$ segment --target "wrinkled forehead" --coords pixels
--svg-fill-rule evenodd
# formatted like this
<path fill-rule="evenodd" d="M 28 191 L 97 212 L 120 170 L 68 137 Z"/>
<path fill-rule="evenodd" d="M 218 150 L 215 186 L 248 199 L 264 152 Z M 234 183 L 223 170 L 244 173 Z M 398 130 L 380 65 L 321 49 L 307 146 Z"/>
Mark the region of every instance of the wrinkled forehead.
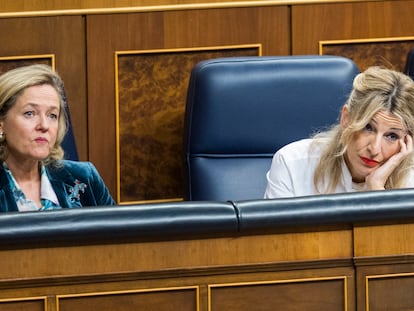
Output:
<path fill-rule="evenodd" d="M 373 116 L 372 121 L 378 126 L 382 126 L 382 127 L 394 130 L 405 132 L 407 132 L 407 127 L 405 123 L 402 119 L 402 118 L 392 113 L 385 110 L 380 110 Z"/>

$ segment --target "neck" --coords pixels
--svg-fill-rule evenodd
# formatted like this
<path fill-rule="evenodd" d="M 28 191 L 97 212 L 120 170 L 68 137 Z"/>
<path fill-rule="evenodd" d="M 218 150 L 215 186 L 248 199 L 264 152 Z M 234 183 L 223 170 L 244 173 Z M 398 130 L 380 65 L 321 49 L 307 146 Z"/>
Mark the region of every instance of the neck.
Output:
<path fill-rule="evenodd" d="M 40 162 L 38 161 L 34 161 L 18 162 L 18 163 L 12 160 L 8 159 L 6 159 L 6 163 L 11 172 L 18 183 L 22 182 L 33 181 L 37 181 L 40 179 L 39 166 Z"/>

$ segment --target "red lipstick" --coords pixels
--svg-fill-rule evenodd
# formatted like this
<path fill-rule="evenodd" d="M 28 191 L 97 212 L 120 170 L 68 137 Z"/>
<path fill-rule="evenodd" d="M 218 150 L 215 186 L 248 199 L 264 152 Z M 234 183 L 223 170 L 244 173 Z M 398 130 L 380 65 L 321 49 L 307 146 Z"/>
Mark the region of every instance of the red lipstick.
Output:
<path fill-rule="evenodd" d="M 368 166 L 370 167 L 374 167 L 379 164 L 379 162 L 368 158 L 362 157 L 360 157 L 363 162 Z"/>

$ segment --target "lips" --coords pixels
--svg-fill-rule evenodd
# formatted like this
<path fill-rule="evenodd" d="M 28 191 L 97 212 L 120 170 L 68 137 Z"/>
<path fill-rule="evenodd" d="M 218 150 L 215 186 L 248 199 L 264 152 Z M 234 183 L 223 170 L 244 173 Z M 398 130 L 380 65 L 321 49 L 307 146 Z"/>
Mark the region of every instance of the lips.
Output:
<path fill-rule="evenodd" d="M 374 167 L 380 163 L 376 161 L 368 158 L 362 157 L 361 158 L 361 159 L 366 165 L 370 167 Z"/>
<path fill-rule="evenodd" d="M 34 140 L 37 142 L 44 143 L 49 141 L 47 139 L 42 137 L 39 137 Z"/>

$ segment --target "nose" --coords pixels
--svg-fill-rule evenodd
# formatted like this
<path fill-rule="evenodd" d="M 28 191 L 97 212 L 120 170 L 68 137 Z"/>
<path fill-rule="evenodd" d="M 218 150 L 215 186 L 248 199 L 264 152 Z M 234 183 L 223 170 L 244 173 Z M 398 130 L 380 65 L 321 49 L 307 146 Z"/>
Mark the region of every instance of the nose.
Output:
<path fill-rule="evenodd" d="M 381 149 L 381 135 L 372 135 L 372 137 L 370 139 L 368 147 L 368 151 L 369 151 L 372 157 L 374 157 L 380 153 Z"/>
<path fill-rule="evenodd" d="M 46 131 L 49 127 L 48 117 L 45 115 L 39 115 L 38 124 L 37 126 L 38 130 L 42 131 Z"/>

